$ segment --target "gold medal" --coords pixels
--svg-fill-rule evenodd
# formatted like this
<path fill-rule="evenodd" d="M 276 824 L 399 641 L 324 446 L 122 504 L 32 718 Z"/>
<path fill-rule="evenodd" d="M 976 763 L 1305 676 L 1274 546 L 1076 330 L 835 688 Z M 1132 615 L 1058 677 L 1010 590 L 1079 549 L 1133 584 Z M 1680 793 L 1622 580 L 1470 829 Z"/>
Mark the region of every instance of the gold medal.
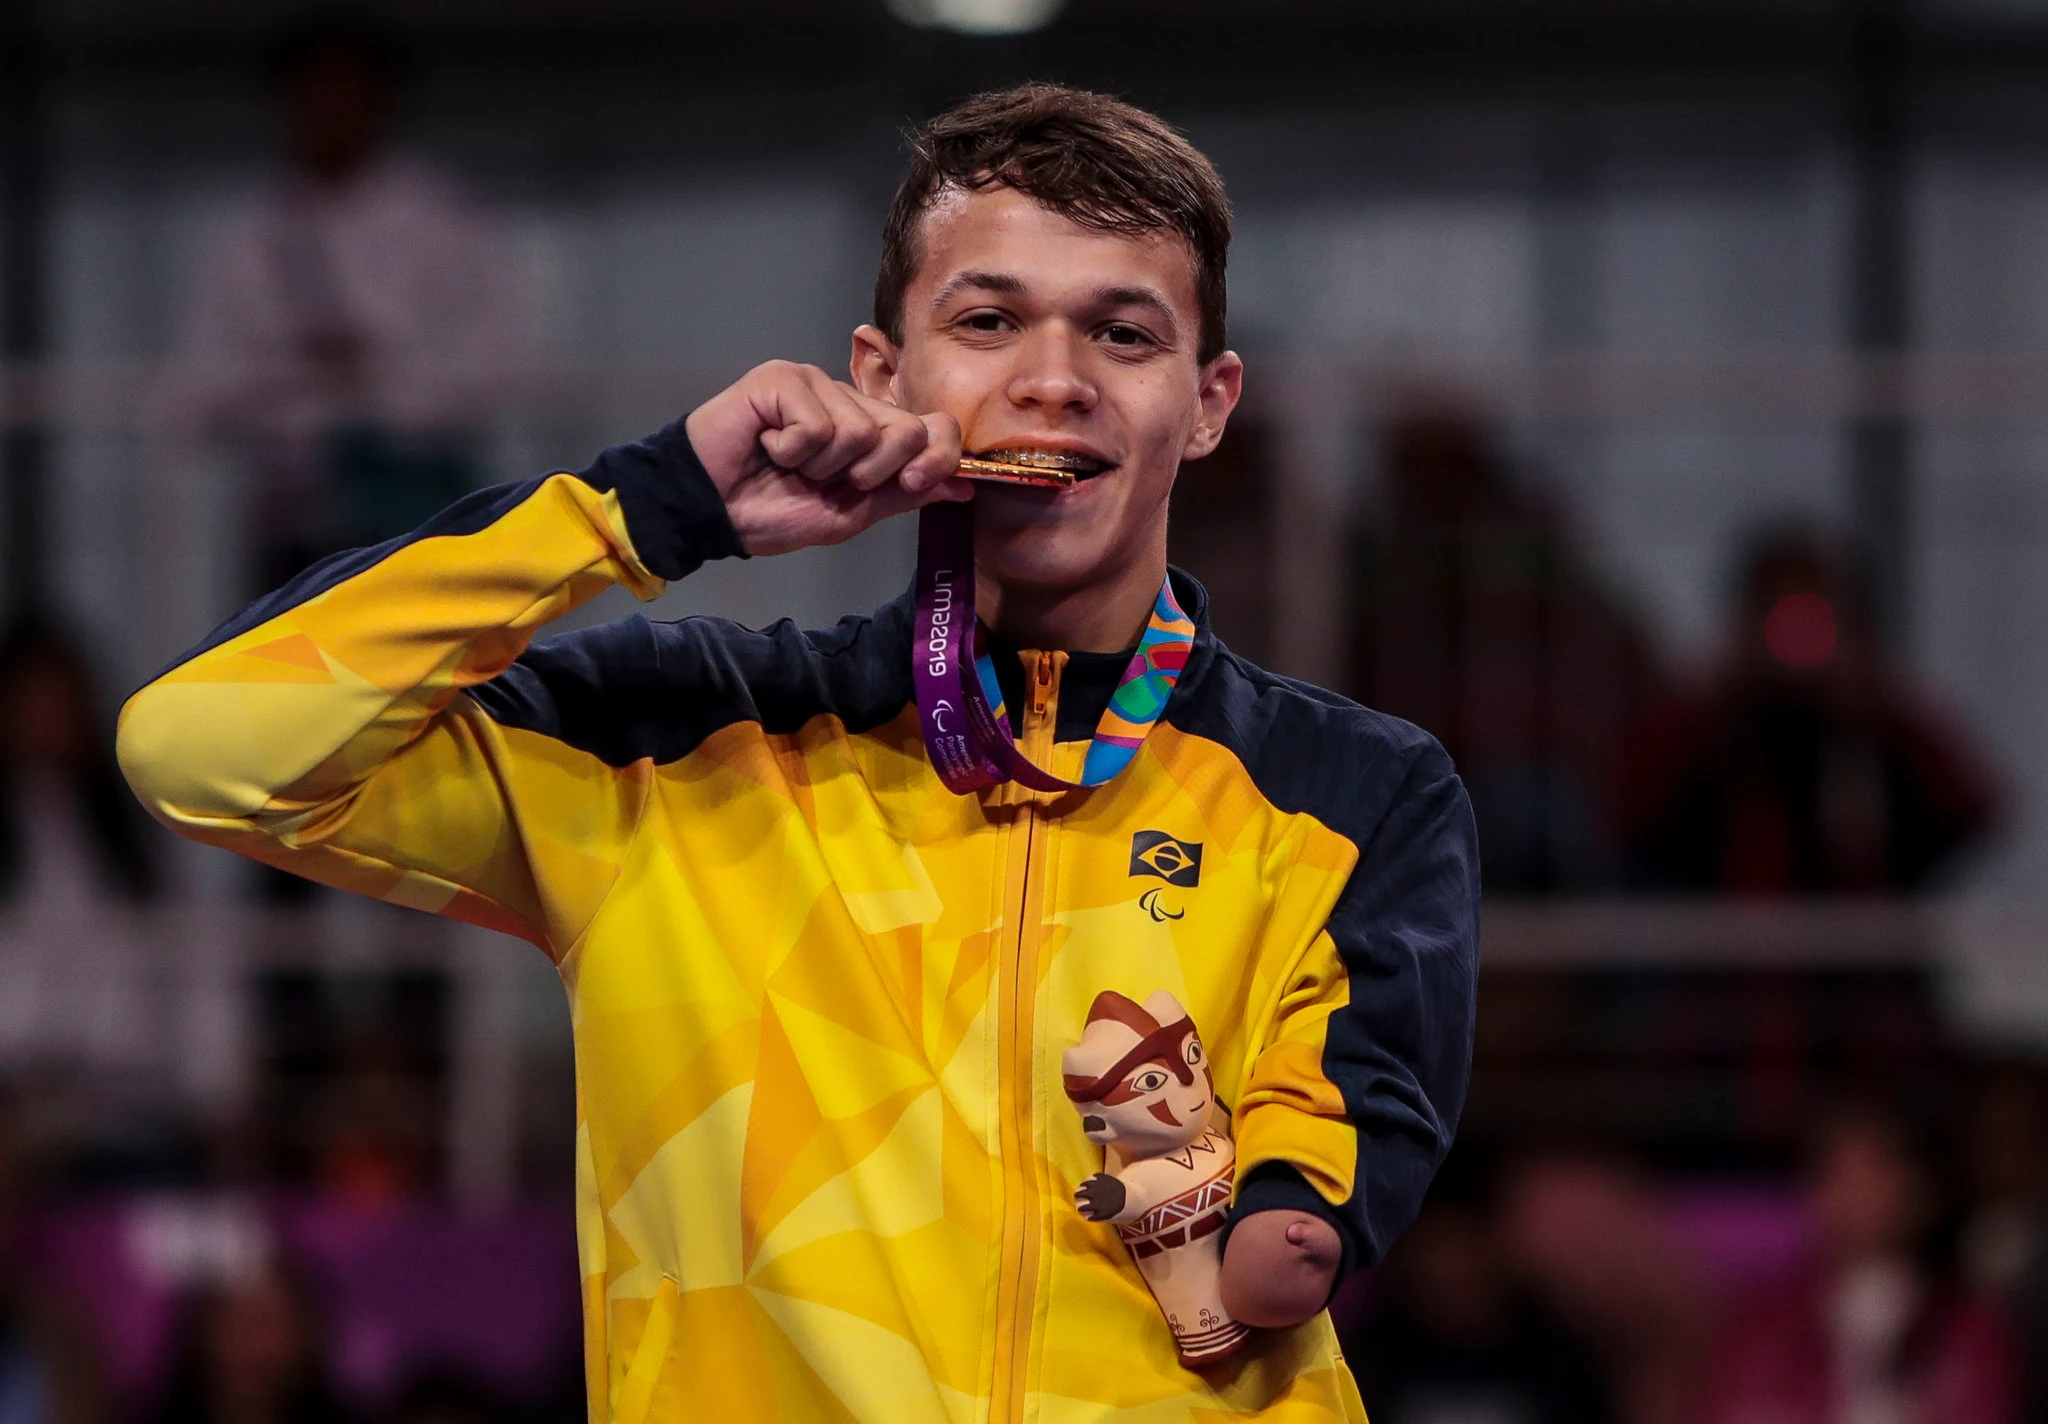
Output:
<path fill-rule="evenodd" d="M 1099 472 L 1101 463 L 1083 456 L 1024 448 L 992 450 L 984 456 L 962 458 L 957 472 L 967 479 L 1061 489 L 1071 488 L 1080 478 Z"/>

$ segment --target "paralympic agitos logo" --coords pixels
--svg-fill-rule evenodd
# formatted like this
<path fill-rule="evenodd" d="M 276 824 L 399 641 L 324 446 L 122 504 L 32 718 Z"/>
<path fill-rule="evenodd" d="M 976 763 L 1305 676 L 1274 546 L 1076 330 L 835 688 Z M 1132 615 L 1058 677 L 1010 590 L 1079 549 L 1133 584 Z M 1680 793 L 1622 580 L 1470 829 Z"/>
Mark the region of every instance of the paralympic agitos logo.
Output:
<path fill-rule="evenodd" d="M 1202 843 L 1185 841 L 1158 830 L 1140 830 L 1133 834 L 1128 872 L 1131 877 L 1156 877 L 1172 887 L 1190 889 L 1199 885 L 1202 853 Z M 1139 905 L 1153 920 L 1161 922 L 1183 918 L 1186 910 L 1162 903 L 1163 887 L 1153 887 L 1139 897 Z"/>

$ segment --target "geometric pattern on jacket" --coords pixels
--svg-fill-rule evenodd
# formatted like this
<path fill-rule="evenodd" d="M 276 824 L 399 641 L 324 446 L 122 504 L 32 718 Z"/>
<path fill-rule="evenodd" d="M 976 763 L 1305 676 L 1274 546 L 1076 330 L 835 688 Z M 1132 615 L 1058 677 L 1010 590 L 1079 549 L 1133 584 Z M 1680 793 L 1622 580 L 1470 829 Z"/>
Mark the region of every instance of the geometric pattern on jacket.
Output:
<path fill-rule="evenodd" d="M 533 630 L 615 583 L 647 598 L 737 542 L 678 425 L 572 473 L 473 494 L 410 537 L 330 559 L 228 623 L 130 699 L 119 734 L 122 765 L 150 809 L 183 834 L 351 891 L 509 931 L 544 948 L 566 985 L 576 1041 L 578 1201 L 593 1421 L 1137 1421 L 1362 1419 L 1327 1317 L 1265 1333 L 1223 1366 L 1187 1371 L 1116 1229 L 1081 1218 L 1071 1193 L 1102 1161 L 1061 1094 L 1060 1062 L 1098 992 L 1172 993 L 1199 1023 L 1237 1147 L 1236 1211 L 1296 1206 L 1334 1223 L 1350 1268 L 1377 1258 L 1410 1218 L 1453 1133 L 1469 1068 L 1477 942 L 1477 859 L 1465 793 L 1440 747 L 1414 728 L 1250 666 L 1213 638 L 1201 587 L 1176 571 L 1174 591 L 1199 633 L 1165 713 L 1125 772 L 1098 789 L 1054 796 L 1009 785 L 964 798 L 941 787 L 922 747 L 911 685 L 908 599 L 822 632 L 637 618 L 535 643 Z M 1073 779 L 1121 662 L 1025 651 L 1008 662 L 1021 749 L 1056 775 Z M 1202 849 L 1194 886 L 1143 873 L 1133 849 L 1166 837 Z"/>

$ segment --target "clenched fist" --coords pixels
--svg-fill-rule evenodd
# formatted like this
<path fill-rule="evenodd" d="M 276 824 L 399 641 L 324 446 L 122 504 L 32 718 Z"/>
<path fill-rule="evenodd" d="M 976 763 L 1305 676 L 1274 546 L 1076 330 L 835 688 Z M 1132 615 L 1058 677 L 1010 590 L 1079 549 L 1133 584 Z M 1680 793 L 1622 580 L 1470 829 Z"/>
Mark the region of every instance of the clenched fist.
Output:
<path fill-rule="evenodd" d="M 947 414 L 918 415 L 864 395 L 813 366 L 775 360 L 757 367 L 692 412 L 684 423 L 689 442 L 724 499 L 729 516 L 746 552 L 760 556 L 844 541 L 878 521 L 936 501 L 972 499 L 972 485 L 955 477 L 961 450 L 960 426 Z"/>

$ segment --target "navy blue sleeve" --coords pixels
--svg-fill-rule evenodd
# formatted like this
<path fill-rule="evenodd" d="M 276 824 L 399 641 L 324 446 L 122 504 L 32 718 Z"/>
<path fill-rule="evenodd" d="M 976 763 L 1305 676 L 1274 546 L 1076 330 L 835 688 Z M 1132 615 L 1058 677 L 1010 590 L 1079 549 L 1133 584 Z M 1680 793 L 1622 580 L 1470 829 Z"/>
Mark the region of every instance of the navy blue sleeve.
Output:
<path fill-rule="evenodd" d="M 1447 753 L 1426 732 L 1319 688 L 1264 672 L 1203 635 L 1185 675 L 1201 677 L 1202 695 L 1169 702 L 1167 721 L 1232 749 L 1264 797 L 1283 812 L 1309 814 L 1357 847 L 1358 858 L 1324 925 L 1346 974 L 1347 1002 L 1329 1017 L 1320 1066 L 1356 1131 L 1357 1153 L 1351 1197 L 1333 1205 L 1291 1163 L 1271 1159 L 1251 1167 L 1237 1185 L 1232 1224 L 1257 1211 L 1292 1208 L 1330 1221 L 1343 1245 L 1342 1275 L 1377 1262 L 1412 1219 L 1456 1132 L 1470 1076 L 1479 947 L 1479 856 L 1470 802 Z"/>
<path fill-rule="evenodd" d="M 683 578 L 709 560 L 747 556 L 721 496 L 690 443 L 680 419 L 642 441 L 606 450 L 580 477 L 599 490 L 616 490 L 636 552 L 648 571 L 667 581 Z"/>
<path fill-rule="evenodd" d="M 1395 1238 L 1411 1223 L 1455 1133 L 1469 1081 L 1476 1002 L 1480 898 L 1475 825 L 1464 788 L 1441 749 L 1429 741 L 1414 758 L 1383 816 L 1362 846 L 1359 860 L 1326 925 L 1348 974 L 1349 1002 L 1331 1017 L 1325 1043 L 1323 1073 L 1340 1089 L 1360 1142 L 1352 1199 L 1332 1207 L 1299 1172 L 1281 1163 L 1264 1163 L 1240 1185 L 1235 1216 L 1281 1207 L 1322 1216 L 1336 1228 L 1344 1249 L 1343 1275 L 1381 1259 Z"/>

